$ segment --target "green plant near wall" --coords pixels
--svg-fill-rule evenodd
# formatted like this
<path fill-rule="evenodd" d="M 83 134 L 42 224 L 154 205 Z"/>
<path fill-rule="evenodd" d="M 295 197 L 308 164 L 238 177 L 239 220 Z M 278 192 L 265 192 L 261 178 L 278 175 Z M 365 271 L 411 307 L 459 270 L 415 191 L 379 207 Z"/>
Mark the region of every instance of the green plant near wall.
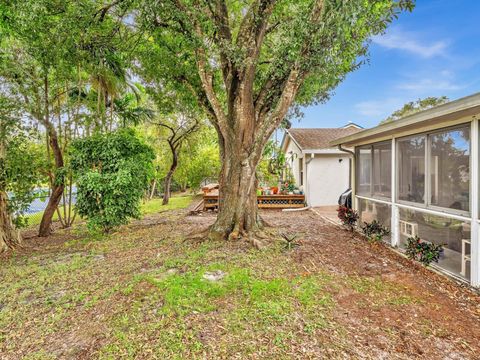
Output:
<path fill-rule="evenodd" d="M 358 212 L 352 209 L 345 206 L 340 206 L 337 210 L 337 215 L 340 220 L 341 220 L 342 224 L 350 229 L 350 231 L 353 231 L 358 222 L 359 216 Z"/>
<path fill-rule="evenodd" d="M 423 241 L 417 236 L 413 237 L 410 237 L 407 239 L 406 254 L 409 259 L 415 260 L 420 262 L 426 266 L 429 266 L 433 262 L 438 262 L 440 256 L 444 250 L 443 245 L 438 245 L 431 243 Z"/>
<path fill-rule="evenodd" d="M 382 241 L 384 237 L 389 235 L 391 231 L 376 220 L 373 220 L 373 221 L 369 223 L 365 222 L 361 229 L 363 233 L 369 240 L 369 241 L 378 242 Z"/>
<path fill-rule="evenodd" d="M 90 228 L 99 229 L 107 233 L 117 226 L 128 223 L 130 218 L 140 218 L 140 202 L 153 174 L 154 151 L 138 138 L 132 129 L 123 129 L 112 133 L 96 135 L 75 141 L 71 146 L 71 164 L 77 184 L 77 198 L 76 209 L 79 215 L 86 218 Z"/>

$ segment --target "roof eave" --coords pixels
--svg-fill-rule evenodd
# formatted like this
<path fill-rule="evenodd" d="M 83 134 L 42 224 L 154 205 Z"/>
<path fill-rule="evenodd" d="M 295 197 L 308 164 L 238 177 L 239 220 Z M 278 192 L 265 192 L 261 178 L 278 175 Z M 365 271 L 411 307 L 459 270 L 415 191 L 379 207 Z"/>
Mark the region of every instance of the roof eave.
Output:
<path fill-rule="evenodd" d="M 304 150 L 302 148 L 293 135 L 293 134 L 290 133 L 288 129 L 286 129 L 285 132 L 285 134 L 289 134 L 287 135 L 289 136 L 291 141 L 293 141 L 293 143 L 297 146 L 300 151 Z"/>
<path fill-rule="evenodd" d="M 392 132 L 401 128 L 406 128 L 420 126 L 430 122 L 445 121 L 455 117 L 460 117 L 477 114 L 480 110 L 480 93 L 477 93 L 427 110 L 385 124 L 379 125 L 373 128 L 364 130 L 348 136 L 340 138 L 330 142 L 330 146 L 347 145 L 353 145 L 358 142 L 372 138 L 389 135 Z"/>

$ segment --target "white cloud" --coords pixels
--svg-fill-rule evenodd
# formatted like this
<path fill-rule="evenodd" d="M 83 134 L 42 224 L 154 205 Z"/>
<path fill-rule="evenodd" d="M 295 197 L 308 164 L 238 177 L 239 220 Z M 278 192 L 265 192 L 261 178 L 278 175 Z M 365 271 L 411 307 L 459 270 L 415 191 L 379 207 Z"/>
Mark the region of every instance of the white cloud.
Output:
<path fill-rule="evenodd" d="M 388 99 L 366 101 L 360 102 L 354 106 L 360 115 L 365 116 L 379 118 L 384 116 L 401 107 L 404 103 L 402 99 L 396 98 L 386 98 Z"/>
<path fill-rule="evenodd" d="M 452 91 L 459 90 L 465 87 L 464 85 L 457 84 L 448 79 L 444 79 L 422 78 L 424 79 L 413 80 L 408 82 L 400 83 L 398 86 L 399 89 L 404 90 L 413 91 L 421 93 L 425 92 L 446 91 Z"/>
<path fill-rule="evenodd" d="M 413 73 L 405 74 L 406 78 L 407 79 L 397 85 L 397 89 L 409 91 L 419 95 L 437 93 L 444 93 L 444 92 L 460 90 L 467 86 L 459 83 L 455 78 L 455 73 L 447 69 L 440 70 L 430 69 L 428 72 Z"/>
<path fill-rule="evenodd" d="M 430 58 L 436 56 L 445 56 L 448 44 L 447 40 L 440 40 L 429 43 L 423 42 L 418 39 L 419 35 L 415 33 L 402 31 L 398 28 L 392 28 L 384 35 L 376 36 L 372 39 L 374 43 L 389 49 L 403 50 L 420 56 L 424 58 Z"/>

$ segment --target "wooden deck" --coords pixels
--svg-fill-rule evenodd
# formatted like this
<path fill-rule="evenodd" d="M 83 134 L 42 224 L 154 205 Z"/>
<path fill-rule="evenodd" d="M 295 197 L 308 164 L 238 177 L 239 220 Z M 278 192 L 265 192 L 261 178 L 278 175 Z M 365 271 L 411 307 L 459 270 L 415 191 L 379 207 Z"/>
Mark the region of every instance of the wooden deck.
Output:
<path fill-rule="evenodd" d="M 280 209 L 289 208 L 301 208 L 305 206 L 305 195 L 265 195 L 257 196 L 258 208 Z M 218 208 L 218 191 L 213 191 L 209 193 L 203 195 L 204 203 L 204 210 L 213 210 Z"/>

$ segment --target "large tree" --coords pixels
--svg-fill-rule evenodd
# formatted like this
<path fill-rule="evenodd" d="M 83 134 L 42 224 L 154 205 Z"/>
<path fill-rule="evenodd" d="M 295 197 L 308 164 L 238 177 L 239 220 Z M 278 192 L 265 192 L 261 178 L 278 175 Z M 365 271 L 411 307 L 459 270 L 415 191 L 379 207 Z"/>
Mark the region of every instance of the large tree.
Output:
<path fill-rule="evenodd" d="M 411 0 L 293 0 L 289 1 L 263 0 L 234 1 L 144 0 L 134 18 L 148 34 L 147 40 L 155 51 L 147 62 L 148 67 L 156 61 L 158 82 L 163 87 L 173 86 L 178 91 L 192 92 L 207 113 L 218 134 L 222 163 L 220 178 L 219 214 L 209 233 L 212 238 L 234 238 L 254 232 L 261 226 L 256 207 L 256 169 L 266 142 L 292 108 L 325 100 L 332 89 L 351 71 L 357 68 L 367 53 L 367 41 L 372 35 L 381 34 L 401 10 L 414 8 Z"/>
<path fill-rule="evenodd" d="M 5 86 L 1 89 L 9 96 L 20 95 L 23 114 L 44 127 L 47 146 L 47 155 L 52 164 L 49 170 L 50 196 L 39 227 L 39 236 L 50 235 L 52 219 L 65 192 L 66 168 L 64 154 L 68 138 L 73 133 L 90 133 L 91 127 L 96 132 L 112 130 L 116 103 L 122 105 L 120 96 L 127 86 L 126 64 L 129 53 L 134 49 L 135 40 L 125 24 L 124 19 L 126 12 L 120 5 L 121 1 L 105 4 L 104 0 L 70 0 L 66 1 L 34 0 L 15 1 L 7 0 L 0 3 L 0 38 L 2 49 L 0 60 L 0 78 Z M 95 111 L 89 113 L 89 95 L 95 91 Z M 80 123 L 84 130 L 78 131 Z"/>
<path fill-rule="evenodd" d="M 185 140 L 200 128 L 201 123 L 195 115 L 179 112 L 179 113 L 157 119 L 155 122 L 158 126 L 166 130 L 167 134 L 165 138 L 169 148 L 171 157 L 171 162 L 167 173 L 164 180 L 164 188 L 163 186 L 164 193 L 162 203 L 163 205 L 167 205 L 171 196 L 171 183 L 179 162 L 179 155 Z"/>

